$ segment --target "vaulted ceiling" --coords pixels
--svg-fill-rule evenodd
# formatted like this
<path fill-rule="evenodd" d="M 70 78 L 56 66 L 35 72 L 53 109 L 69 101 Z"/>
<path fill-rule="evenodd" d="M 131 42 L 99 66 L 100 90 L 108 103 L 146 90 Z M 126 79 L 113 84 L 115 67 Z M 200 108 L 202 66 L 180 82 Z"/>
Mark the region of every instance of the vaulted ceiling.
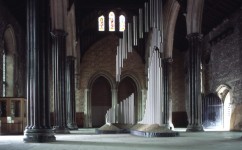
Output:
<path fill-rule="evenodd" d="M 76 6 L 77 24 L 77 30 L 80 37 L 85 36 L 89 34 L 91 35 L 95 35 L 97 30 L 97 26 L 93 26 L 93 29 L 91 29 L 92 25 L 96 20 L 95 18 L 101 13 L 108 11 L 114 8 L 120 9 L 126 11 L 131 14 L 138 14 L 138 8 L 142 8 L 144 4 L 147 0 L 86 0 L 88 1 L 80 0 L 69 0 L 70 2 L 74 1 Z M 237 10 L 241 8 L 242 0 L 204 0 L 204 6 L 202 28 L 202 32 L 205 36 L 210 31 L 221 23 L 233 13 Z M 175 40 L 174 47 L 182 49 L 186 49 L 186 45 L 184 44 L 186 35 L 186 25 L 185 18 L 184 14 L 186 13 L 186 6 L 187 0 L 178 0 L 182 7 L 179 14 L 175 32 Z M 26 20 L 26 0 L 2 0 L 11 12 L 21 24 L 23 28 L 25 28 Z M 89 40 L 89 42 L 83 51 L 89 47 L 96 40 Z M 167 0 L 163 0 L 164 5 Z"/>

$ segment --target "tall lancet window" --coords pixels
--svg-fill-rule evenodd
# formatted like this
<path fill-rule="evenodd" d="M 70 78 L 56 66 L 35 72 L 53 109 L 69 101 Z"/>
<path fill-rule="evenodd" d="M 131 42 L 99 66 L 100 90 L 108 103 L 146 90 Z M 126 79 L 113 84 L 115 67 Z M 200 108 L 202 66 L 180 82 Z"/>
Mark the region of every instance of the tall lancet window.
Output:
<path fill-rule="evenodd" d="M 125 19 L 124 15 L 120 15 L 119 20 L 119 31 L 121 31 L 121 32 L 125 30 Z"/>
<path fill-rule="evenodd" d="M 6 56 L 5 45 L 4 48 L 2 58 L 2 75 L 3 84 L 2 87 L 3 85 L 2 89 L 2 93 L 3 91 L 2 96 L 5 97 L 6 95 Z"/>
<path fill-rule="evenodd" d="M 115 16 L 114 12 L 110 12 L 109 15 L 109 31 L 115 31 Z"/>
<path fill-rule="evenodd" d="M 98 27 L 99 31 L 105 31 L 105 17 L 103 15 L 99 17 L 98 20 Z"/>

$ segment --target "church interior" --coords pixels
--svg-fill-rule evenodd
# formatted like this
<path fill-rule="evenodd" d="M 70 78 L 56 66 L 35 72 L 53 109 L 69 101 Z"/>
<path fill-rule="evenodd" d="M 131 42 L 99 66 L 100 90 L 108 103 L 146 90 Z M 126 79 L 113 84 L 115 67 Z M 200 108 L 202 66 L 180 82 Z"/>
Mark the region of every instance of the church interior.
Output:
<path fill-rule="evenodd" d="M 242 64 L 242 5 L 242 0 L 130 0 L 34 0 L 0 0 L 0 126 L 0 149 L 89 149 L 166 149 L 242 149 Z"/>

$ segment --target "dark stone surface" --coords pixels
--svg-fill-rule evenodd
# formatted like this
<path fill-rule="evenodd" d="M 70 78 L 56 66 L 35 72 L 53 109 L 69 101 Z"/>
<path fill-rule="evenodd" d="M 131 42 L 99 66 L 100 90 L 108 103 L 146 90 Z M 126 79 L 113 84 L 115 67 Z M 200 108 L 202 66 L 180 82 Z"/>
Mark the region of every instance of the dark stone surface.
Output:
<path fill-rule="evenodd" d="M 47 142 L 52 142 L 56 141 L 56 139 L 52 130 L 50 129 L 40 129 L 32 130 L 32 129 L 30 130 L 26 129 L 24 135 L 24 139 L 22 139 L 26 142 L 40 142 L 38 143 Z"/>
<path fill-rule="evenodd" d="M 180 135 L 179 132 L 171 131 L 173 132 L 150 132 L 140 131 L 132 130 L 129 132 L 133 135 L 147 137 L 176 137 Z"/>
<path fill-rule="evenodd" d="M 200 124 L 197 125 L 195 124 L 196 125 L 192 124 L 190 126 L 189 124 L 186 131 L 189 132 L 203 132 L 204 130 L 202 125 Z"/>

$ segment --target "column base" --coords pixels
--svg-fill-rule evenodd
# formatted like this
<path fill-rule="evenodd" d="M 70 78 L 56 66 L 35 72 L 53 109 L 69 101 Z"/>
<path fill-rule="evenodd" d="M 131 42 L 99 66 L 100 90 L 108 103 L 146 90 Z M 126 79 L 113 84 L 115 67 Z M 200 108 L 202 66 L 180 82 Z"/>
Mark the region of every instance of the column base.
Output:
<path fill-rule="evenodd" d="M 171 123 L 167 124 L 164 124 L 165 128 L 169 129 L 170 130 L 174 130 L 174 125 Z"/>
<path fill-rule="evenodd" d="M 33 142 L 39 143 L 48 142 L 52 142 L 56 141 L 56 139 L 54 135 L 54 131 L 53 133 L 52 129 L 26 129 L 24 132 L 24 136 L 23 141 L 26 142 L 31 142 L 35 143 Z"/>
<path fill-rule="evenodd" d="M 78 130 L 78 127 L 76 123 L 70 123 L 66 125 L 68 126 L 67 127 L 71 130 Z"/>
<path fill-rule="evenodd" d="M 186 130 L 188 132 L 204 132 L 203 126 L 201 125 L 194 124 L 190 124 L 190 126 L 189 124 Z"/>
<path fill-rule="evenodd" d="M 70 134 L 70 130 L 66 127 L 53 126 L 55 127 L 53 129 L 54 133 L 59 134 Z"/>

